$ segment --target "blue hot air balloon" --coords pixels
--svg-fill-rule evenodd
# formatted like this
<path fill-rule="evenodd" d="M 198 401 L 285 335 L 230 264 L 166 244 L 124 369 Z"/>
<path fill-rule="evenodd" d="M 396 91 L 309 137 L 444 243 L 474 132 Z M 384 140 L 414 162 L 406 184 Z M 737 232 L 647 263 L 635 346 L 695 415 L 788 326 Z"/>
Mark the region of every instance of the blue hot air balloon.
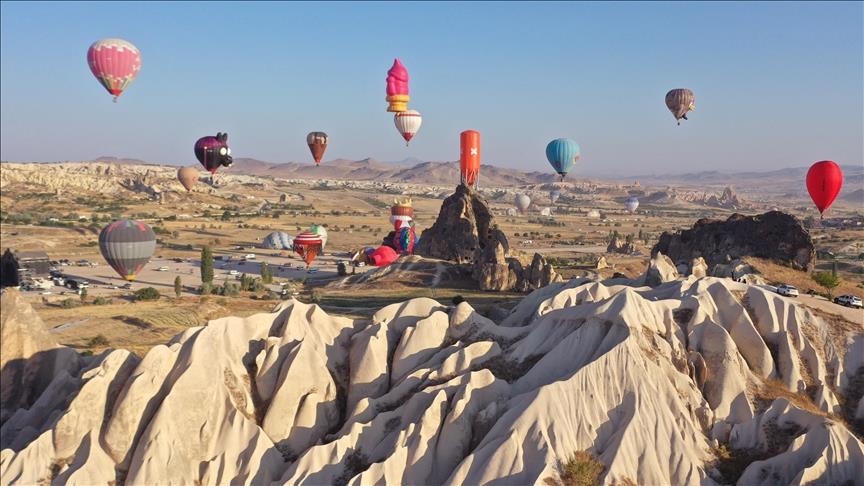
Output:
<path fill-rule="evenodd" d="M 549 162 L 558 174 L 561 175 L 562 182 L 565 175 L 571 170 L 573 166 L 581 157 L 579 145 L 572 139 L 559 138 L 552 141 L 546 146 L 546 155 Z"/>

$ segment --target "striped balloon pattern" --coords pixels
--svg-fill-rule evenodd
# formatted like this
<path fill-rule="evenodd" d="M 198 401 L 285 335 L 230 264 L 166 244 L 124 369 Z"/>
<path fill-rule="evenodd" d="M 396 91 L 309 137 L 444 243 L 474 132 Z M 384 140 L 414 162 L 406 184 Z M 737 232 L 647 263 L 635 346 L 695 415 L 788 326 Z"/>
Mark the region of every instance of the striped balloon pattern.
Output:
<path fill-rule="evenodd" d="M 691 90 L 684 88 L 670 90 L 666 95 L 665 100 L 666 105 L 677 121 L 678 120 L 683 119 L 687 120 L 687 112 L 695 110 L 695 98 L 694 94 Z M 680 126 L 680 121 L 677 122 Z"/>
<path fill-rule="evenodd" d="M 294 237 L 294 250 L 304 261 L 308 268 L 321 251 L 322 243 L 320 236 L 310 231 L 305 231 Z"/>
<path fill-rule="evenodd" d="M 107 38 L 96 41 L 90 46 L 87 56 L 89 66 L 92 73 L 108 92 L 114 96 L 114 102 L 130 86 L 139 73 L 141 65 L 141 58 L 139 49 L 126 40 L 115 38 Z"/>
<path fill-rule="evenodd" d="M 267 249 L 286 250 L 293 250 L 293 238 L 285 232 L 280 231 L 270 232 L 264 239 L 263 244 Z"/>
<path fill-rule="evenodd" d="M 149 261 L 155 251 L 156 243 L 155 233 L 150 226 L 144 223 L 132 220 L 118 220 L 104 227 L 99 236 L 99 246 L 101 254 L 108 264 L 123 278 L 129 281 L 134 280 L 138 274 Z"/>

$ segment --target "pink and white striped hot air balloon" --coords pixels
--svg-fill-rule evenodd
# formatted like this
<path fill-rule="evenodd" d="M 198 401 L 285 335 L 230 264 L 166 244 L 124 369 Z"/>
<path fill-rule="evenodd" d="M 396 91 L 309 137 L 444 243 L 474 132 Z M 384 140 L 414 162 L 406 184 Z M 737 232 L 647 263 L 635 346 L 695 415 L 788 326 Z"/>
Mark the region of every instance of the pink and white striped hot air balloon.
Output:
<path fill-rule="evenodd" d="M 88 63 L 92 73 L 108 92 L 114 96 L 114 102 L 129 87 L 136 77 L 141 67 L 141 60 L 140 53 L 137 47 L 125 40 L 117 38 L 106 38 L 94 42 L 90 47 L 87 55 Z"/>

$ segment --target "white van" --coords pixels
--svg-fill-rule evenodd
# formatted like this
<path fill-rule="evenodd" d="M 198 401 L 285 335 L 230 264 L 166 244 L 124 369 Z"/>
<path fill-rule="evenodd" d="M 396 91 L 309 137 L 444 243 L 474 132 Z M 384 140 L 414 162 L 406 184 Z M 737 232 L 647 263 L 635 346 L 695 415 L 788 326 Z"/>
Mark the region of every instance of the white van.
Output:
<path fill-rule="evenodd" d="M 247 254 L 243 257 L 247 260 L 255 259 L 256 257 L 256 255 L 252 253 L 248 254 Z"/>

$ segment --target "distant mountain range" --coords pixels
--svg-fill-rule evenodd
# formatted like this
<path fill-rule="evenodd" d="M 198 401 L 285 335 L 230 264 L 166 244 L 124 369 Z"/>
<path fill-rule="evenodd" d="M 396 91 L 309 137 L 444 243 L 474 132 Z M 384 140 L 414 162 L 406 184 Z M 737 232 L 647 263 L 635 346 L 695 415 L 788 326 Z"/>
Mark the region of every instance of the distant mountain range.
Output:
<path fill-rule="evenodd" d="M 365 181 L 382 181 L 440 185 L 451 184 L 459 180 L 459 163 L 423 161 L 413 157 L 393 162 L 384 162 L 369 157 L 359 160 L 339 159 L 324 161 L 318 166 L 308 163 L 274 163 L 251 158 L 235 158 L 234 166 L 223 170 L 229 173 L 289 179 L 337 179 Z M 796 167 L 762 172 L 751 171 L 739 172 L 704 171 L 679 174 L 600 176 L 587 179 L 628 183 L 636 181 L 645 186 L 669 185 L 710 186 L 733 186 L 741 188 L 758 188 L 763 187 L 772 192 L 791 190 L 798 192 L 806 176 L 808 167 Z M 480 183 L 492 186 L 516 186 L 557 182 L 560 178 L 550 171 L 525 171 L 482 164 Z M 844 189 L 840 199 L 855 201 L 861 200 L 864 189 L 864 166 L 843 165 L 844 177 Z M 135 159 L 103 156 L 88 162 L 96 162 L 126 165 L 166 165 Z M 578 174 L 569 176 L 564 182 L 584 181 L 586 177 Z"/>

